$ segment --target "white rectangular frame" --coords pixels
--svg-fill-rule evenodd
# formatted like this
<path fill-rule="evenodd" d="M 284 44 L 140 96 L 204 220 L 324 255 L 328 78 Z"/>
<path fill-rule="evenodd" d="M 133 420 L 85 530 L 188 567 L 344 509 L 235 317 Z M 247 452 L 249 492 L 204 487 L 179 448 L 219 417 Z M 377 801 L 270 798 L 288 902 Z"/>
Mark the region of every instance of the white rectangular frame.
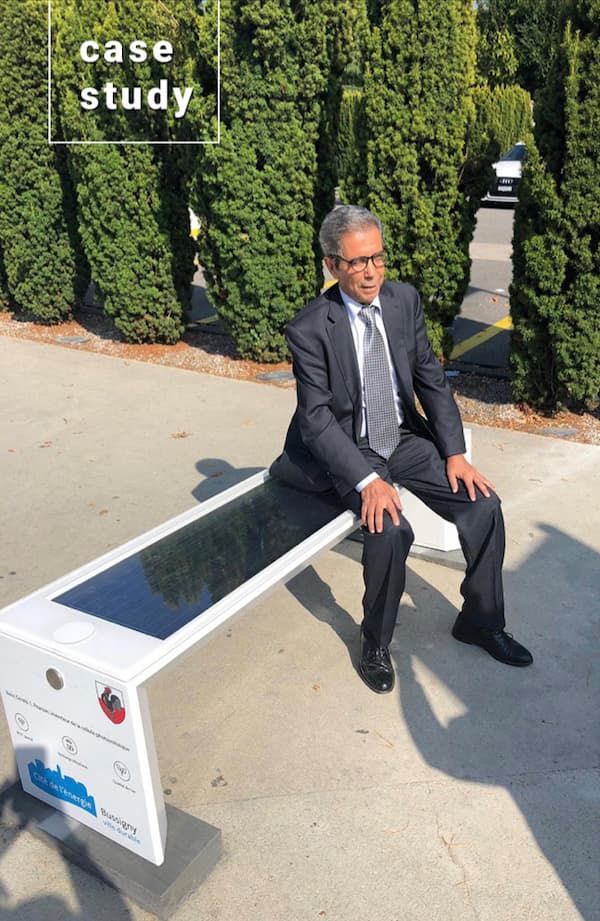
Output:
<path fill-rule="evenodd" d="M 48 144 L 55 146 L 61 145 L 65 146 L 72 145 L 152 145 L 156 146 L 165 145 L 219 145 L 221 141 L 221 0 L 217 0 L 217 140 L 171 141 L 164 141 L 116 140 L 91 141 L 75 140 L 53 140 L 52 134 L 52 0 L 48 0 L 48 100 Z"/>

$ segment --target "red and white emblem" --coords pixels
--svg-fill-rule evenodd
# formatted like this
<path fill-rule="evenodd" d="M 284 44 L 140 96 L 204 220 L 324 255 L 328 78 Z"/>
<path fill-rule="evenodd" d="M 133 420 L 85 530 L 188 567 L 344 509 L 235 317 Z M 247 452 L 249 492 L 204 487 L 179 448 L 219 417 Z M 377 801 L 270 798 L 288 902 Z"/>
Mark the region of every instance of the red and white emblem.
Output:
<path fill-rule="evenodd" d="M 97 697 L 101 708 L 107 717 L 115 724 L 120 724 L 124 721 L 126 714 L 124 703 L 124 696 L 122 691 L 101 682 L 96 682 Z"/>

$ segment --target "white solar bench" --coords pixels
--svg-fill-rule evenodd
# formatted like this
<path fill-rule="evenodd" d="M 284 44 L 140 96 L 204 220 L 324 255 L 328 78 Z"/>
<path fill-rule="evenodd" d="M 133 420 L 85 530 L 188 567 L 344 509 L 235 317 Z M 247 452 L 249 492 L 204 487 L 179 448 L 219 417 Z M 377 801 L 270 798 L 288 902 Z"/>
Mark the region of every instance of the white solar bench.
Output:
<path fill-rule="evenodd" d="M 243 609 L 305 568 L 315 557 L 357 529 L 357 519 L 331 496 L 303 494 L 270 478 L 264 470 L 0 611 L 0 667 L 2 671 L 2 695 L 23 790 L 59 811 L 62 827 L 72 831 L 80 823 L 155 866 L 163 864 L 167 839 L 167 816 L 162 794 L 146 688 L 151 678 L 209 637 Z M 402 501 L 419 543 L 450 551 L 458 546 L 455 530 L 405 493 Z M 220 853 L 220 831 L 206 827 L 209 831 L 205 850 L 214 864 Z"/>

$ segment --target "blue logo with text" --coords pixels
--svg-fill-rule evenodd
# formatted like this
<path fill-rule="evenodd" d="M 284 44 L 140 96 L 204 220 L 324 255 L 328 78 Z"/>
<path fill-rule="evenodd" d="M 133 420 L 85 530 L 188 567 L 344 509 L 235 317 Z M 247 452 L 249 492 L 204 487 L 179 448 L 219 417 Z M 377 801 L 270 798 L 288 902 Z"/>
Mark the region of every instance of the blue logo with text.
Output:
<path fill-rule="evenodd" d="M 46 793 L 59 799 L 72 804 L 95 816 L 97 815 L 94 797 L 89 795 L 85 785 L 68 776 L 63 776 L 59 766 L 54 770 L 47 768 L 39 758 L 27 764 L 31 781 L 36 787 Z"/>

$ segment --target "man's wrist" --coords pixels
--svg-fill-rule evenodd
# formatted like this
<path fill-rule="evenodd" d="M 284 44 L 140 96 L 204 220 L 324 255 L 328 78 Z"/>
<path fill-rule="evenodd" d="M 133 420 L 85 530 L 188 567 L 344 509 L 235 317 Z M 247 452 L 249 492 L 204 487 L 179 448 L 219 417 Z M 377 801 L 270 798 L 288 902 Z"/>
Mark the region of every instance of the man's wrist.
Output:
<path fill-rule="evenodd" d="M 373 472 L 364 478 L 355 486 L 355 490 L 360 494 L 368 484 L 376 479 L 380 479 L 377 473 Z"/>

